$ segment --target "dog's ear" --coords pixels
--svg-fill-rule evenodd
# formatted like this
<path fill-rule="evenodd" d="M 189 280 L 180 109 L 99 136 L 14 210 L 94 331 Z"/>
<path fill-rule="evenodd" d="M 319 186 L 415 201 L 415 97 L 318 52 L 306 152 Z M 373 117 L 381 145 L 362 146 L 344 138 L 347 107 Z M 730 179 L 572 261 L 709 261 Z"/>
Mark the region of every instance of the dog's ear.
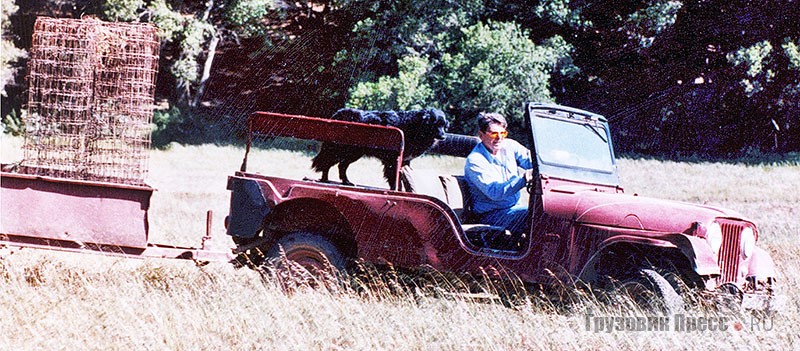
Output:
<path fill-rule="evenodd" d="M 438 109 L 432 108 L 427 110 L 426 116 L 426 122 L 432 124 L 439 126 L 442 126 L 446 128 L 450 125 L 449 124 L 443 111 Z"/>
<path fill-rule="evenodd" d="M 437 116 L 436 109 L 430 108 L 425 111 L 424 118 L 424 122 L 427 124 L 436 124 L 437 119 L 438 117 Z"/>

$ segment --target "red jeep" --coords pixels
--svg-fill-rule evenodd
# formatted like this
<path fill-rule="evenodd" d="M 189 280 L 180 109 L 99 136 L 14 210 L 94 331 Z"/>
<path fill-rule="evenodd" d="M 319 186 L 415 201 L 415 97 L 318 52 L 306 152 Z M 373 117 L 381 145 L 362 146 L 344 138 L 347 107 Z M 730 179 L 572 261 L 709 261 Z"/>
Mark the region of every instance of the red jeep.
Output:
<path fill-rule="evenodd" d="M 227 232 L 238 246 L 235 251 L 242 255 L 264 252 L 269 259 L 281 256 L 281 247 L 287 258 L 309 268 L 319 269 L 328 261 L 340 270 L 352 259 L 409 268 L 430 266 L 440 271 L 470 273 L 494 271 L 512 275 L 529 284 L 557 284 L 581 282 L 600 287 L 643 287 L 672 303 L 683 305 L 680 293 L 688 287 L 704 296 L 735 296 L 746 308 L 773 309 L 782 305 L 784 297 L 773 294 L 775 267 L 768 253 L 756 246 L 759 234 L 756 225 L 739 214 L 726 209 L 627 195 L 620 186 L 608 122 L 602 115 L 556 105 L 528 103 L 525 113 L 536 176 L 528 186 L 530 231 L 519 238 L 498 227 L 472 222 L 462 176 L 443 173 L 437 180 L 443 188 L 439 196 L 363 186 L 347 186 L 337 183 L 287 179 L 246 172 L 247 152 L 241 170 L 227 180 L 231 194 L 230 214 L 226 219 Z M 403 132 L 396 128 L 280 114 L 257 112 L 249 119 L 249 136 L 287 137 L 377 148 L 398 153 L 398 167 L 403 155 Z M 450 134 L 429 152 L 465 157 L 478 141 L 475 137 Z"/>

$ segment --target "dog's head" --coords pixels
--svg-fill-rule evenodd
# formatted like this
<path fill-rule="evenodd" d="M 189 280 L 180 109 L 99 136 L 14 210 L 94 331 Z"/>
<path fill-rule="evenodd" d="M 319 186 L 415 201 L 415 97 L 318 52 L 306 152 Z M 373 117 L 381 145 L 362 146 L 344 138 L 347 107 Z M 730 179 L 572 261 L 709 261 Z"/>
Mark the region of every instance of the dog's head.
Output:
<path fill-rule="evenodd" d="M 434 136 L 435 139 L 440 140 L 444 140 L 446 131 L 449 126 L 449 123 L 446 118 L 444 112 L 438 109 L 432 108 L 426 110 L 426 113 L 424 119 L 425 124 L 435 129 L 436 133 Z"/>

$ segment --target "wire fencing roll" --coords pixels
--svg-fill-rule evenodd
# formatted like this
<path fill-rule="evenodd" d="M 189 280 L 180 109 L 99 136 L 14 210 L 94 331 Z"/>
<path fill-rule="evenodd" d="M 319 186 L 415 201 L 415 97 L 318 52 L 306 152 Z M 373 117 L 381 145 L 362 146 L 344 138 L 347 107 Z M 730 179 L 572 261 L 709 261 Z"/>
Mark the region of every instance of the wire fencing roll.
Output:
<path fill-rule="evenodd" d="M 20 169 L 22 173 L 138 185 L 143 184 L 147 175 L 155 90 L 160 44 L 154 25 L 142 23 L 113 23 L 92 19 L 63 19 L 40 17 L 35 21 L 27 78 L 29 87 L 23 146 L 24 157 Z"/>

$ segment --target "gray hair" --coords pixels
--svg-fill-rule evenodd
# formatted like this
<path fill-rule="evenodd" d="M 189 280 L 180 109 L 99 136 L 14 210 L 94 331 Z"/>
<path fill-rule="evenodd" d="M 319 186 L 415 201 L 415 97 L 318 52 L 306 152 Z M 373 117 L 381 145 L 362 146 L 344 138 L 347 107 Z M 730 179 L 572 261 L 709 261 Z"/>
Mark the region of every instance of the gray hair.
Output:
<path fill-rule="evenodd" d="M 479 131 L 486 132 L 491 124 L 499 124 L 503 126 L 503 128 L 507 128 L 507 122 L 504 116 L 498 113 L 488 113 L 482 112 L 478 114 L 477 120 Z"/>

